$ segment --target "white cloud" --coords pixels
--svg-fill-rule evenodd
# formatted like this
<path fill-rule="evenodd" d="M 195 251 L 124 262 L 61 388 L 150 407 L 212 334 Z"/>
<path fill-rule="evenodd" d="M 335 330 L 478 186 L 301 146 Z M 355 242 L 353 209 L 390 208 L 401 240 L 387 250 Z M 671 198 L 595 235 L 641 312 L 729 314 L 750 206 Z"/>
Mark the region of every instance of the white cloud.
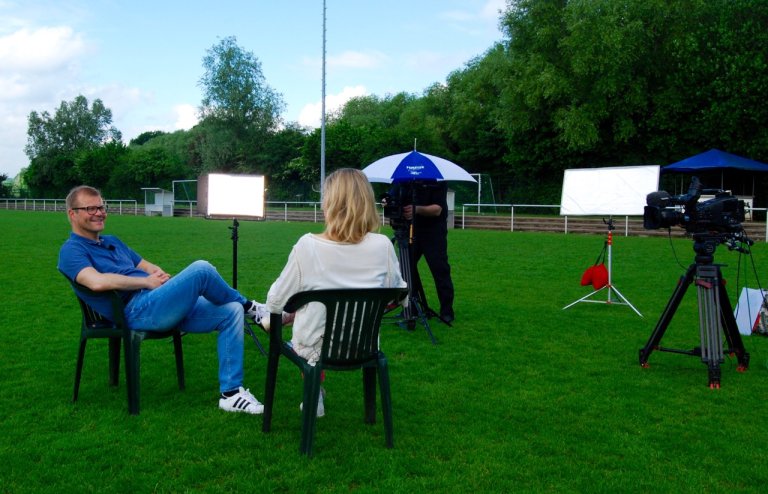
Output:
<path fill-rule="evenodd" d="M 24 27 L 8 35 L 0 36 L 0 102 L 7 101 L 15 108 L 28 107 L 51 100 L 51 96 L 61 92 L 78 71 L 79 59 L 87 50 L 86 45 L 81 36 L 68 27 L 53 27 L 31 30 Z M 7 107 L 2 111 L 10 111 Z"/>
<path fill-rule="evenodd" d="M 346 102 L 355 97 L 364 96 L 369 94 L 366 88 L 362 85 L 358 85 L 353 87 L 344 87 L 340 94 L 332 95 L 326 95 L 326 114 L 331 113 L 341 108 Z M 308 104 L 303 107 L 298 118 L 298 123 L 303 126 L 316 128 L 321 126 L 322 105 L 322 101 Z"/>
<path fill-rule="evenodd" d="M 14 30 L 8 30 L 9 20 L 4 18 L 3 25 L 7 28 L 0 37 L 0 113 L 3 117 L 0 135 L 0 173 L 16 174 L 28 161 L 23 149 L 26 143 L 27 117 L 31 111 L 54 111 L 62 99 L 72 99 L 76 94 L 72 94 L 79 71 L 80 58 L 87 53 L 88 47 L 82 36 L 67 26 L 30 28 L 19 21 L 10 22 Z"/>
<path fill-rule="evenodd" d="M 27 92 L 27 86 L 20 75 L 16 74 L 11 74 L 5 75 L 0 72 L 0 100 L 14 100 L 19 98 Z"/>
<path fill-rule="evenodd" d="M 31 30 L 24 28 L 9 35 L 0 37 L 0 72 L 5 73 L 20 71 L 45 72 L 55 72 L 66 66 L 86 51 L 86 45 L 81 35 L 76 33 L 69 26 L 58 26 L 56 27 L 47 27 Z"/>
<path fill-rule="evenodd" d="M 194 105 L 186 104 L 181 104 L 174 107 L 174 112 L 177 116 L 174 126 L 175 130 L 188 130 L 195 126 L 198 122 L 198 110 Z"/>

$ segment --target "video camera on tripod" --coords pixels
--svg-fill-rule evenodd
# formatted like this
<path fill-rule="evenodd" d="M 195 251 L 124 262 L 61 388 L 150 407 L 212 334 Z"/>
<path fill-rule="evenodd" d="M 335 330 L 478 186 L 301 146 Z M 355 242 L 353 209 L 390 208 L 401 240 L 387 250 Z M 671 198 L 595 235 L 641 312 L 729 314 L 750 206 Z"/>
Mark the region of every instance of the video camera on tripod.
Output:
<path fill-rule="evenodd" d="M 381 196 L 380 201 L 382 205 L 385 218 L 389 219 L 391 227 L 396 230 L 402 229 L 407 227 L 408 221 L 405 217 L 404 210 L 404 206 L 412 204 L 412 195 L 410 192 L 406 193 L 406 187 L 399 186 L 392 189 Z"/>
<path fill-rule="evenodd" d="M 697 177 L 693 177 L 687 194 L 672 196 L 663 190 L 647 194 L 647 204 L 644 209 L 644 228 L 649 229 L 669 228 L 676 225 L 681 225 L 694 240 L 695 262 L 690 265 L 678 283 L 651 336 L 638 355 L 641 367 L 647 367 L 650 354 L 655 350 L 698 356 L 708 367 L 710 389 L 720 388 L 721 366 L 726 354 L 736 354 L 738 361 L 738 371 L 745 371 L 749 364 L 749 354 L 745 349 L 739 333 L 720 267 L 714 263 L 714 254 L 718 244 L 726 244 L 730 250 L 749 253 L 748 246 L 754 244 L 744 232 L 742 224 L 745 218 L 744 202 L 720 189 L 704 189 Z M 699 329 L 701 345 L 689 351 L 662 347 L 659 343 L 690 285 L 696 286 L 699 309 Z M 712 199 L 699 202 L 702 193 L 715 195 Z"/>
<path fill-rule="evenodd" d="M 405 207 L 419 204 L 420 193 L 430 187 L 436 187 L 436 181 L 409 180 L 394 183 L 392 188 L 380 198 L 385 218 L 389 219 L 394 232 L 393 240 L 397 245 L 399 256 L 401 273 L 409 288 L 408 305 L 404 307 L 401 316 L 401 322 L 410 330 L 414 329 L 417 321 L 423 325 L 433 344 L 437 342 L 429 326 L 428 317 L 438 316 L 428 305 L 412 250 L 412 244 L 415 237 L 413 215 L 407 219 Z"/>
<path fill-rule="evenodd" d="M 744 201 L 738 199 L 734 196 L 720 189 L 704 189 L 697 176 L 693 178 L 686 194 L 673 196 L 665 191 L 659 191 L 648 194 L 646 200 L 647 204 L 644 209 L 644 228 L 650 230 L 680 225 L 690 234 L 713 233 L 736 233 L 742 231 L 742 223 L 745 218 L 745 210 Z M 713 198 L 705 201 L 699 202 L 702 193 L 708 195 L 713 194 Z"/>
<path fill-rule="evenodd" d="M 422 191 L 431 187 L 437 187 L 437 181 L 415 180 L 411 181 L 402 181 L 394 184 L 392 188 L 381 196 L 380 201 L 382 205 L 385 218 L 390 219 L 390 224 L 395 231 L 407 230 L 411 220 L 405 218 L 404 207 L 418 204 L 419 193 Z"/>

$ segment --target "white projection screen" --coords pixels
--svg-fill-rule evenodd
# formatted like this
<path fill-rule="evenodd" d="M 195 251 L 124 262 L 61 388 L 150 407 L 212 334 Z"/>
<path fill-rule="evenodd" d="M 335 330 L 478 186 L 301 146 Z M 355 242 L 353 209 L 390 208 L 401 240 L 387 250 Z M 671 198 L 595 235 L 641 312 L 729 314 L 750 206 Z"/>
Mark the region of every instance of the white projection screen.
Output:
<path fill-rule="evenodd" d="M 625 167 L 612 167 L 565 170 L 564 175 L 560 215 L 643 215 L 647 194 L 658 190 L 660 166 L 627 166 Z"/>
<path fill-rule="evenodd" d="M 262 175 L 207 174 L 198 178 L 198 211 L 206 217 L 216 219 L 264 219 L 265 192 L 265 179 Z"/>

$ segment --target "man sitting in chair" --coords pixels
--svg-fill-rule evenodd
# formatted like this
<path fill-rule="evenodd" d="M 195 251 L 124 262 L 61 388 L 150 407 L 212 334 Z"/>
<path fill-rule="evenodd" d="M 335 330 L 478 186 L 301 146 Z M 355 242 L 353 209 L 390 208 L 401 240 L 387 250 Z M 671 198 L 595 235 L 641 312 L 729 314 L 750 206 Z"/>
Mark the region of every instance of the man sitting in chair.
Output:
<path fill-rule="evenodd" d="M 66 199 L 67 214 L 72 228 L 69 238 L 60 249 L 58 268 L 68 278 L 96 292 L 117 290 L 124 300 L 126 323 L 131 330 L 150 331 L 163 331 L 177 327 L 186 333 L 206 333 L 218 330 L 219 385 L 220 391 L 219 407 L 225 411 L 261 414 L 264 406 L 243 386 L 244 316 L 255 317 L 255 304 L 227 284 L 212 265 L 205 261 L 196 261 L 176 275 L 172 276 L 140 256 L 115 236 L 101 234 L 105 227 L 107 208 L 98 189 L 83 185 L 72 189 Z M 87 304 L 108 319 L 112 319 L 112 307 L 107 297 L 90 296 L 85 293 L 77 293 Z"/>

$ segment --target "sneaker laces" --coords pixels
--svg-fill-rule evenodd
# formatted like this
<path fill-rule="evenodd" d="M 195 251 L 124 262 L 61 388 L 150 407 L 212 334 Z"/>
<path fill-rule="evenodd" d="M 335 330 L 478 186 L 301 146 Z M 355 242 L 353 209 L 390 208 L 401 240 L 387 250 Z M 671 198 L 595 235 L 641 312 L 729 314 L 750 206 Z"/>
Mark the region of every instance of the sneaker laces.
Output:
<path fill-rule="evenodd" d="M 268 329 L 269 323 L 270 313 L 267 309 L 265 304 L 260 303 L 252 299 L 251 306 L 246 310 L 246 315 L 253 319 L 256 324 Z"/>

